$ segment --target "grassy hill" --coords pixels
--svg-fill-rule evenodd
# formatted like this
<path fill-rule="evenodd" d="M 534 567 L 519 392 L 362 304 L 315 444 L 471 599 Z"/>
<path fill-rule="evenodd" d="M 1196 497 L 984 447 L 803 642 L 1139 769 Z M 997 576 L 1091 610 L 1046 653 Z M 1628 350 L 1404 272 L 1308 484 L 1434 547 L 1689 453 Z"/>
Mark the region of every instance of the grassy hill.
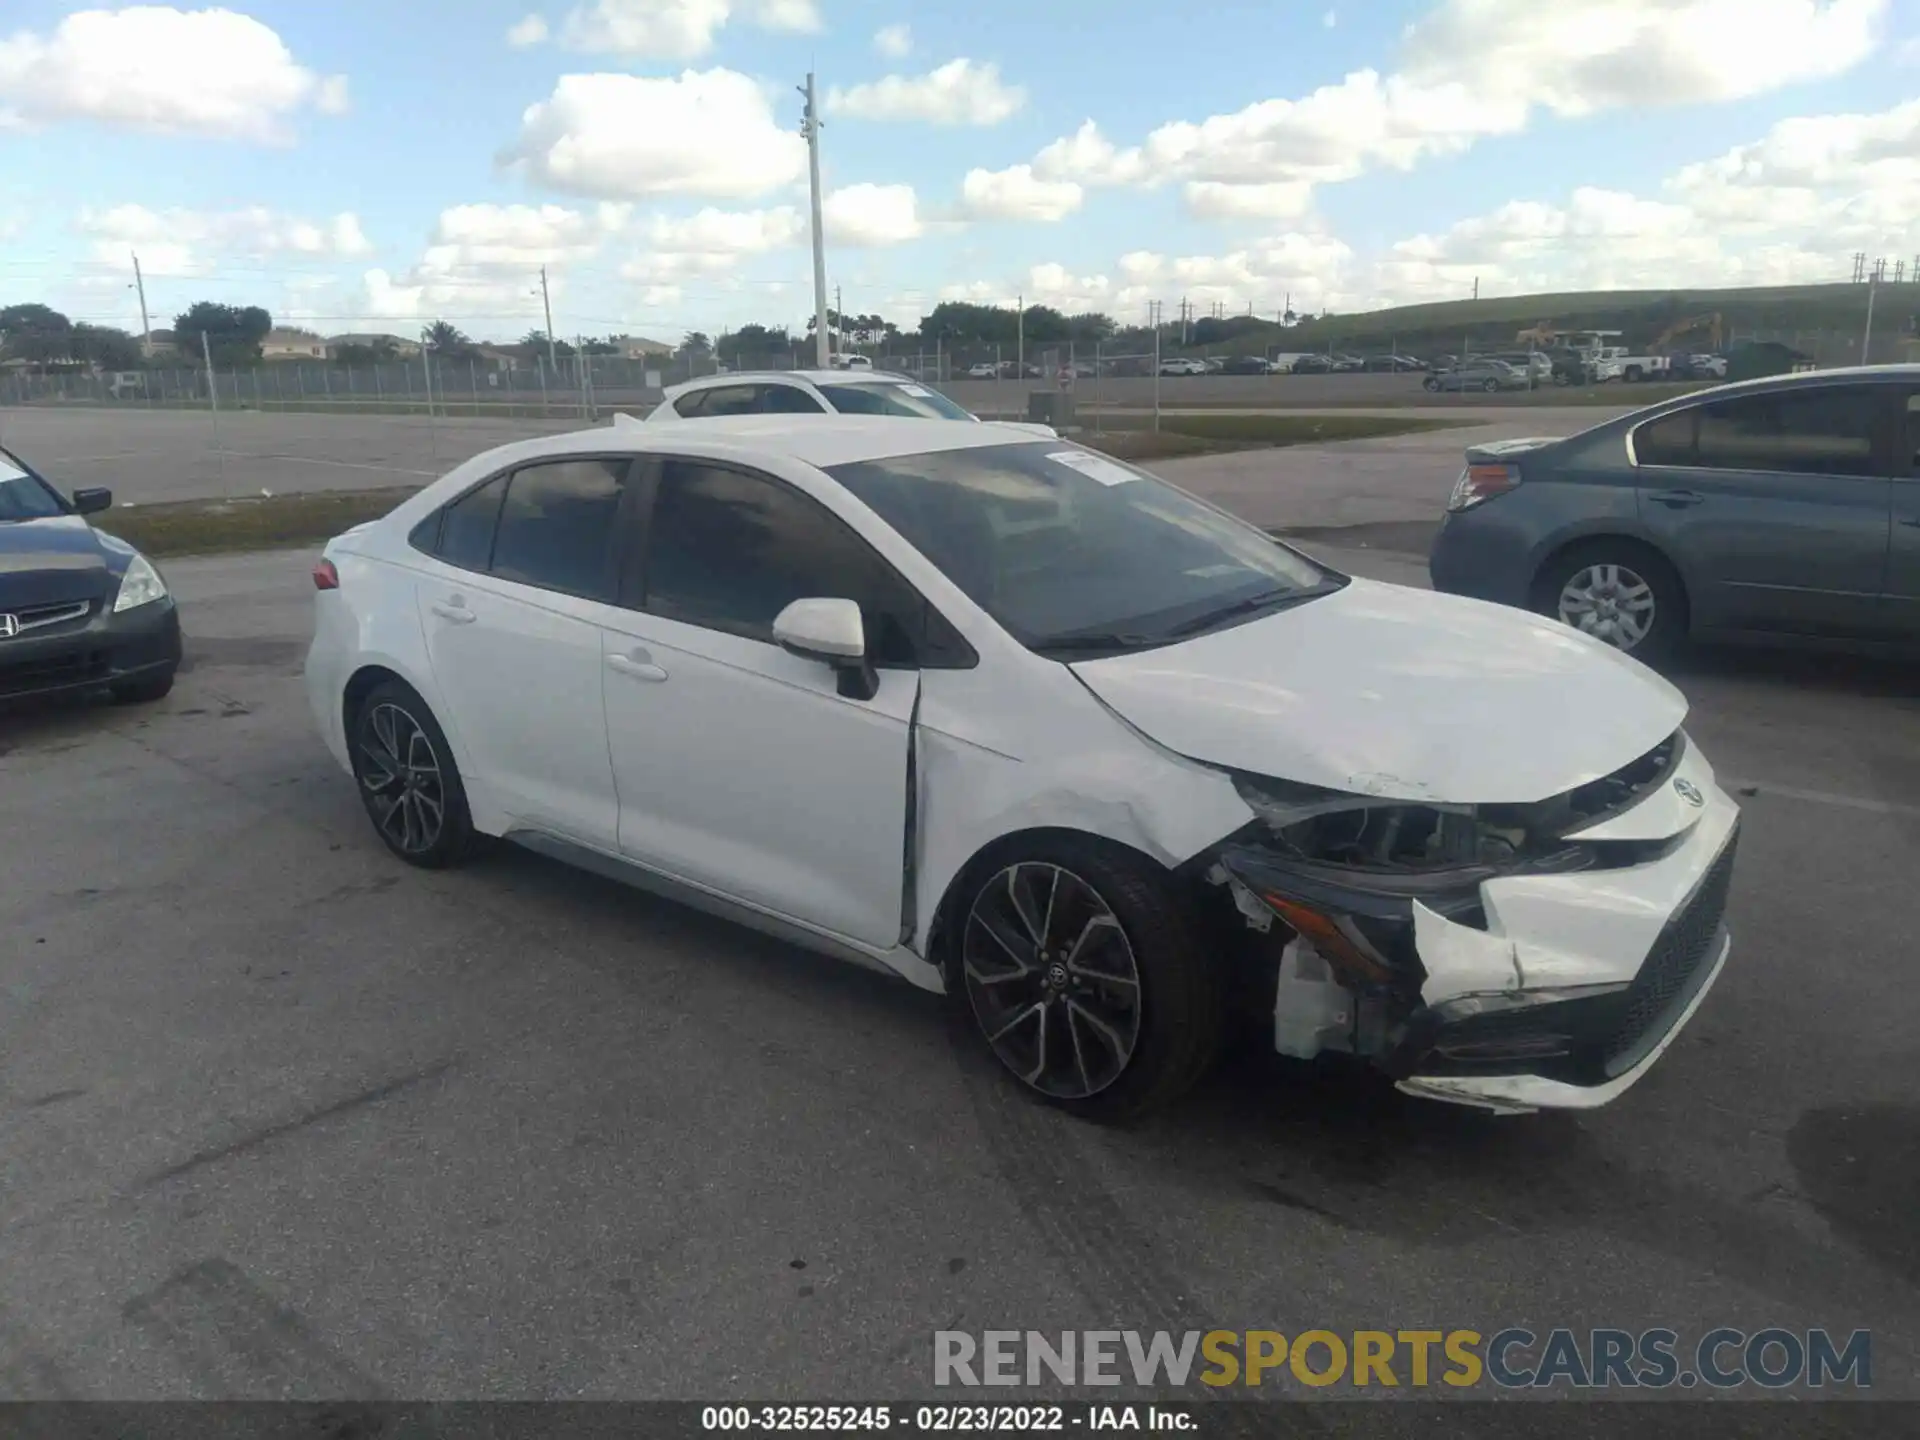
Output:
<path fill-rule="evenodd" d="M 1291 327 L 1236 321 L 1231 339 L 1200 348 L 1215 354 L 1326 350 L 1384 351 L 1391 347 L 1415 354 L 1439 350 L 1458 352 L 1469 341 L 1475 350 L 1511 347 L 1518 331 L 1543 323 L 1561 329 L 1623 330 L 1628 345 L 1647 345 L 1671 324 L 1691 317 L 1719 314 L 1725 343 L 1756 336 L 1789 337 L 1795 332 L 1859 336 L 1865 324 L 1868 286 L 1843 284 L 1666 291 L 1596 291 L 1452 301 L 1317 318 Z M 1875 305 L 1874 333 L 1887 337 L 1915 335 L 1915 314 L 1920 311 L 1920 284 L 1881 285 Z M 1705 330 L 1675 338 L 1674 345 L 1706 346 Z"/>

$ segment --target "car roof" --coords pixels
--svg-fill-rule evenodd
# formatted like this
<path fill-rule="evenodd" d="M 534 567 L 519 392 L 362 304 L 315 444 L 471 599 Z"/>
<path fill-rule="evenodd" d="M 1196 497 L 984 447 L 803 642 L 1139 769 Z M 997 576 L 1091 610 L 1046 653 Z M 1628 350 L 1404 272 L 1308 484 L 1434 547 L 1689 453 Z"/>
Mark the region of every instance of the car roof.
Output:
<path fill-rule="evenodd" d="M 667 388 L 661 393 L 669 399 L 702 389 L 742 384 L 800 381 L 816 385 L 883 380 L 910 382 L 911 377 L 888 371 L 860 369 L 795 369 L 724 372 L 695 378 Z"/>

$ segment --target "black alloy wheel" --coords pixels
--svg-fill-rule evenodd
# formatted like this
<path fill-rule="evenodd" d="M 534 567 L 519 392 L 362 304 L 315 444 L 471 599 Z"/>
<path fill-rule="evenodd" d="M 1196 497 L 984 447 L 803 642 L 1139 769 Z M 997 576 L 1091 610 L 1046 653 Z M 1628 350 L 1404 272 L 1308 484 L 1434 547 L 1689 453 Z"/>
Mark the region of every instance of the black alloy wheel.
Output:
<path fill-rule="evenodd" d="M 422 868 L 443 868 L 458 863 L 470 851 L 474 836 L 464 790 L 444 734 L 421 698 L 407 687 L 390 682 L 375 688 L 357 708 L 350 731 L 349 750 L 363 802 L 380 838 L 397 857 Z"/>

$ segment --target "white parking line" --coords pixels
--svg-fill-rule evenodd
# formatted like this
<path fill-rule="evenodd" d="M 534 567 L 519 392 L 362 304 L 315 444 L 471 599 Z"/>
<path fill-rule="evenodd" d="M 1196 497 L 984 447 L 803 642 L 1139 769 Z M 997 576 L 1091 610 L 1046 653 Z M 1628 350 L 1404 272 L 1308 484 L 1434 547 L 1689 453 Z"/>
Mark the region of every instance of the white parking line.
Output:
<path fill-rule="evenodd" d="M 1872 799 L 1743 779 L 1722 778 L 1720 782 L 1723 788 L 1733 792 L 1737 797 L 1745 798 L 1750 792 L 1809 803 L 1827 805 L 1869 813 L 1920 820 L 1920 806 Z"/>

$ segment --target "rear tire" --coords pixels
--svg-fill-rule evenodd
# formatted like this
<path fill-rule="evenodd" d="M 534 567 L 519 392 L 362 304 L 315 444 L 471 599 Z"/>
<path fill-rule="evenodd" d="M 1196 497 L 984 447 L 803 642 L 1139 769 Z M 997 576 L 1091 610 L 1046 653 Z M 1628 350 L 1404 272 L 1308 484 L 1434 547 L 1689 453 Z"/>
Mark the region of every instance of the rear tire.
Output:
<path fill-rule="evenodd" d="M 1627 538 L 1603 538 L 1576 544 L 1551 559 L 1536 578 L 1532 608 L 1650 665 L 1672 658 L 1684 646 L 1688 626 L 1685 588 L 1670 564 L 1652 548 Z"/>
<path fill-rule="evenodd" d="M 1495 393 L 1500 389 L 1499 380 L 1490 378 L 1482 383 L 1482 390 L 1487 393 Z"/>
<path fill-rule="evenodd" d="M 968 1014 L 988 1049 L 1030 1094 L 1083 1117 L 1107 1123 L 1134 1120 L 1173 1101 L 1201 1078 L 1219 1051 L 1225 1008 L 1223 977 L 1216 958 L 1202 945 L 1175 878 L 1129 849 L 1089 837 L 1061 836 L 1011 846 L 977 863 L 957 889 L 946 958 L 949 993 Z"/>
<path fill-rule="evenodd" d="M 397 858 L 423 869 L 456 867 L 473 853 L 477 841 L 462 781 L 445 735 L 426 703 L 412 688 L 395 680 L 376 685 L 362 700 L 347 724 L 349 753 L 362 801 L 380 839 Z"/>
<path fill-rule="evenodd" d="M 1441 388 L 1440 381 L 1434 378 L 1429 378 L 1423 381 L 1423 388 L 1428 391 L 1437 393 Z"/>

